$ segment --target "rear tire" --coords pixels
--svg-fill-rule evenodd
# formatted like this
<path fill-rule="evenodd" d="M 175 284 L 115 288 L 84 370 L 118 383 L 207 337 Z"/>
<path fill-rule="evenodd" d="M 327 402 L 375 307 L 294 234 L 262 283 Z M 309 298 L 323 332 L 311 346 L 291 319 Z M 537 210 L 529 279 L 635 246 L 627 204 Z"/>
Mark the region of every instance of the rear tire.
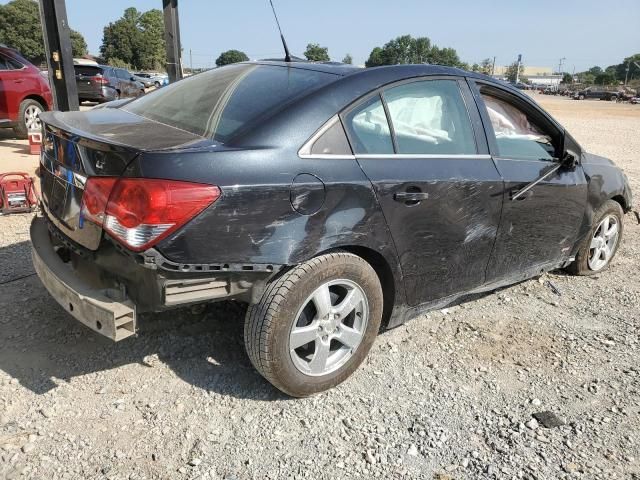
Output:
<path fill-rule="evenodd" d="M 575 275 L 593 275 L 602 272 L 608 268 L 618 249 L 622 238 L 623 230 L 623 210 L 619 203 L 614 200 L 608 200 L 594 213 L 592 228 L 581 244 L 574 262 L 567 267 L 568 272 Z M 615 239 L 611 233 L 614 223 L 616 230 Z"/>
<path fill-rule="evenodd" d="M 20 139 L 24 139 L 28 138 L 28 133 L 30 130 L 38 132 L 41 130 L 41 122 L 37 116 L 46 109 L 38 102 L 32 99 L 26 99 L 21 102 L 19 108 L 18 123 L 14 129 L 15 136 Z"/>
<path fill-rule="evenodd" d="M 362 258 L 346 252 L 337 252 L 316 257 L 291 269 L 268 285 L 259 303 L 250 306 L 245 319 L 244 336 L 246 350 L 253 365 L 260 374 L 277 388 L 290 396 L 305 397 L 332 388 L 347 379 L 365 359 L 377 335 L 382 317 L 383 295 L 379 279 L 372 267 Z"/>

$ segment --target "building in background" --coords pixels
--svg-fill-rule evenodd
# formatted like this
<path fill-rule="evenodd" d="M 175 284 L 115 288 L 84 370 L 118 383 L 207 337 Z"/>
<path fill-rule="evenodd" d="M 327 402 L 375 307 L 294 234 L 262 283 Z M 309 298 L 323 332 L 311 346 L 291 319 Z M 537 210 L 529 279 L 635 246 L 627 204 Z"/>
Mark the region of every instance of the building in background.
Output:
<path fill-rule="evenodd" d="M 525 66 L 521 75 L 523 77 L 527 79 L 528 83 L 537 87 L 547 87 L 558 88 L 563 76 L 559 74 L 553 74 L 553 67 L 531 66 Z M 506 80 L 506 76 L 507 66 L 500 66 L 496 65 L 493 77 L 502 80 Z"/>

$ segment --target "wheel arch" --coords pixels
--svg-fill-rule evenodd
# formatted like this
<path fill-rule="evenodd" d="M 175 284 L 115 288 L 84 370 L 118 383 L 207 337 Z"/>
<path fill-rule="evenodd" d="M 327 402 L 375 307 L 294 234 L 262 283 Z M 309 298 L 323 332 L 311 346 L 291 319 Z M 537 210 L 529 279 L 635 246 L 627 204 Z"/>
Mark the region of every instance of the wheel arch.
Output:
<path fill-rule="evenodd" d="M 47 103 L 43 97 L 39 95 L 35 94 L 31 94 L 26 96 L 25 96 L 23 100 L 21 101 L 28 100 L 33 100 L 37 102 L 42 106 L 44 111 L 48 111 L 48 107 Z"/>

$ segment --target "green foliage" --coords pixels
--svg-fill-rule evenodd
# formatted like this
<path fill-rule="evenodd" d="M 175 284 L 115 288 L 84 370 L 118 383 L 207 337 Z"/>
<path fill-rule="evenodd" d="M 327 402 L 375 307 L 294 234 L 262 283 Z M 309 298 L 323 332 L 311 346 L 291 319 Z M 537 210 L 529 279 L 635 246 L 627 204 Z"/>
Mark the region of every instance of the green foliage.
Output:
<path fill-rule="evenodd" d="M 0 5 L 0 42 L 16 49 L 26 58 L 37 65 L 46 60 L 46 56 L 40 18 L 38 2 L 33 0 L 13 0 L 4 5 Z M 73 56 L 79 57 L 87 54 L 87 45 L 82 35 L 78 31 L 70 30 Z"/>
<path fill-rule="evenodd" d="M 383 65 L 428 63 L 451 66 L 468 68 L 468 65 L 461 62 L 455 49 L 451 48 L 440 48 L 431 44 L 430 38 L 424 37 L 414 38 L 410 35 L 404 35 L 390 41 L 382 47 L 375 47 L 372 51 L 366 63 L 366 67 L 371 67 Z"/>
<path fill-rule="evenodd" d="M 514 62 L 508 66 L 505 72 L 505 76 L 509 82 L 515 82 L 518 77 L 518 62 Z M 526 79 L 522 76 L 524 71 L 524 65 L 520 63 L 519 76 L 519 80 L 524 83 Z"/>
<path fill-rule="evenodd" d="M 247 61 L 249 60 L 248 56 L 244 52 L 237 50 L 229 50 L 222 53 L 217 59 L 215 63 L 219 67 L 235 63 Z"/>
<path fill-rule="evenodd" d="M 121 61 L 137 70 L 162 70 L 165 62 L 165 48 L 163 15 L 160 10 L 155 9 L 142 13 L 133 7 L 125 9 L 122 17 L 104 27 L 103 34 L 103 40 L 100 50 L 101 54 L 110 65 L 115 61 Z"/>
<path fill-rule="evenodd" d="M 350 54 L 346 54 L 344 58 L 342 59 L 342 63 L 351 65 L 352 63 L 353 65 L 353 59 L 351 55 Z"/>
<path fill-rule="evenodd" d="M 73 57 L 82 57 L 88 54 L 87 44 L 83 36 L 78 32 L 74 30 L 70 30 L 70 39 L 72 47 Z"/>
<path fill-rule="evenodd" d="M 594 76 L 594 77 L 603 73 L 603 72 L 602 68 L 598 66 L 593 66 L 595 67 L 591 67 L 587 72 L 588 73 Z"/>
<path fill-rule="evenodd" d="M 615 71 L 607 71 L 595 76 L 594 83 L 598 85 L 613 85 L 617 83 L 617 80 L 615 75 Z"/>
<path fill-rule="evenodd" d="M 114 67 L 119 68 L 131 69 L 131 65 L 128 63 L 120 59 L 114 57 L 105 62 L 107 63 L 107 64 Z"/>
<path fill-rule="evenodd" d="M 322 47 L 318 44 L 309 43 L 304 54 L 308 61 L 313 61 L 320 62 L 325 61 L 329 61 L 330 59 L 328 52 L 328 47 Z"/>
<path fill-rule="evenodd" d="M 481 61 L 479 72 L 484 74 L 487 75 L 491 75 L 493 70 L 493 63 L 492 59 L 488 58 L 486 58 Z"/>
<path fill-rule="evenodd" d="M 573 83 L 573 77 L 572 75 L 568 73 L 565 73 L 563 74 L 562 83 L 566 84 L 570 84 Z"/>

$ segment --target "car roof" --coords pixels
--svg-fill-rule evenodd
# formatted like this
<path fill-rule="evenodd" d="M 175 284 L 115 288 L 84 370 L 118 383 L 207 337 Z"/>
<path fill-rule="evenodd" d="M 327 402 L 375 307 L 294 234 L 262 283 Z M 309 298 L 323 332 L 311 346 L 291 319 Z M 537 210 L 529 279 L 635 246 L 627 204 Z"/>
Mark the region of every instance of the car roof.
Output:
<path fill-rule="evenodd" d="M 344 77 L 348 76 L 357 75 L 362 77 L 373 76 L 378 76 L 397 81 L 407 78 L 423 76 L 443 75 L 475 78 L 501 86 L 510 86 L 513 90 L 517 90 L 511 85 L 484 74 L 464 70 L 454 67 L 431 64 L 409 64 L 389 65 L 366 68 L 335 62 L 303 62 L 265 61 L 259 61 L 255 62 L 242 62 L 253 64 L 271 65 L 309 70 L 333 74 Z"/>

